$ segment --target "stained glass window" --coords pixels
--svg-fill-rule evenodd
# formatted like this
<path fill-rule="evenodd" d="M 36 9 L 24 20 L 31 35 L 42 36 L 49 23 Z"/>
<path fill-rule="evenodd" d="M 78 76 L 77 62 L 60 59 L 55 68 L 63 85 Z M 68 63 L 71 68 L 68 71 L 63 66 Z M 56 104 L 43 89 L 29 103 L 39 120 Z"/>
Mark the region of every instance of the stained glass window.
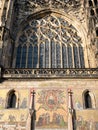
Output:
<path fill-rule="evenodd" d="M 79 68 L 79 58 L 78 53 L 79 55 L 78 50 L 78 48 L 75 44 L 73 48 L 74 54 L 74 66 L 75 68 Z"/>
<path fill-rule="evenodd" d="M 38 46 L 36 44 L 34 47 L 33 60 L 33 67 L 36 68 L 37 68 L 38 58 Z"/>
<path fill-rule="evenodd" d="M 32 62 L 33 58 L 33 49 L 32 45 L 30 45 L 28 51 L 28 66 L 26 67 L 31 68 L 32 68 L 32 64 L 33 60 Z"/>
<path fill-rule="evenodd" d="M 61 53 L 60 50 L 61 52 L 60 44 L 58 42 L 56 45 L 56 66 L 57 68 L 61 68 Z"/>
<path fill-rule="evenodd" d="M 84 53 L 83 48 L 81 44 L 82 42 L 80 36 L 79 36 L 75 27 L 63 18 L 58 16 L 58 17 L 53 14 L 51 14 L 49 15 L 35 19 L 33 19 L 27 23 L 23 29 L 21 35 L 19 36 L 18 43 L 16 58 L 16 68 L 83 68 L 85 67 L 84 60 Z"/>
<path fill-rule="evenodd" d="M 84 57 L 83 47 L 80 45 L 79 48 L 79 50 L 80 62 L 81 67 L 79 68 L 85 68 Z"/>
<path fill-rule="evenodd" d="M 20 44 L 17 49 L 17 53 L 16 62 L 16 68 L 20 68 L 21 58 L 21 50 L 22 48 Z"/>
<path fill-rule="evenodd" d="M 53 39 L 51 42 L 51 66 L 52 68 L 56 68 L 56 54 L 55 41 Z"/>
<path fill-rule="evenodd" d="M 72 59 L 73 61 L 72 56 L 72 48 L 69 44 L 67 48 L 68 50 L 68 66 L 69 68 L 73 68 L 73 62 Z"/>
<path fill-rule="evenodd" d="M 27 48 L 25 44 L 22 49 L 22 59 L 21 64 L 21 68 L 25 68 L 26 66 L 26 54 Z"/>
<path fill-rule="evenodd" d="M 45 56 L 45 51 L 44 44 L 42 42 L 40 45 L 40 56 L 39 60 L 40 60 L 39 66 L 40 68 L 44 68 L 45 62 L 45 58 L 44 60 Z"/>
<path fill-rule="evenodd" d="M 68 63 L 67 58 L 68 60 L 67 55 L 67 48 L 64 44 L 62 47 L 62 56 L 63 64 L 63 68 L 68 68 L 67 63 Z"/>
<path fill-rule="evenodd" d="M 49 42 L 50 41 L 46 40 L 45 49 L 45 68 L 49 68 Z"/>

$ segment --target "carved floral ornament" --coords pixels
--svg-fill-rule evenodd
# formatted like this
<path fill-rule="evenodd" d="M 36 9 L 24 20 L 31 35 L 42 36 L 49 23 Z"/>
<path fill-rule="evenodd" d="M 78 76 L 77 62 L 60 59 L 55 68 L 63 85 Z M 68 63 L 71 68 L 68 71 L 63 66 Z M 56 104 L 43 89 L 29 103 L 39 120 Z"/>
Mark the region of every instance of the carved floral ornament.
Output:
<path fill-rule="evenodd" d="M 69 8 L 69 7 L 72 8 L 70 7 L 75 8 L 76 8 L 80 6 L 80 0 L 28 0 L 30 1 L 26 0 L 21 2 L 20 1 L 18 2 L 21 6 L 22 4 L 21 12 L 22 10 L 29 11 L 34 11 L 34 9 L 47 7 L 56 8 L 60 8 L 65 10 Z"/>

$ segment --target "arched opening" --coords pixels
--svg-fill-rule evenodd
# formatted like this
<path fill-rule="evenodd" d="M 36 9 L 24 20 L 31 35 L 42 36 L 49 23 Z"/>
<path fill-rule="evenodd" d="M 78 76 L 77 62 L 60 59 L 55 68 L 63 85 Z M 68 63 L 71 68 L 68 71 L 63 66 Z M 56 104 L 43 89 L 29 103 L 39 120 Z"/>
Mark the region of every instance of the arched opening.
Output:
<path fill-rule="evenodd" d="M 93 9 L 91 9 L 90 12 L 91 16 L 94 16 L 95 14 Z"/>
<path fill-rule="evenodd" d="M 16 68 L 81 68 L 85 67 L 84 64 L 84 54 L 84 49 L 83 49 L 81 37 L 80 37 L 76 28 L 70 23 L 62 17 L 60 16 L 62 15 L 57 15 L 57 17 L 55 13 L 51 13 L 47 14 L 43 14 L 43 16 L 42 17 L 38 16 L 40 17 L 30 19 L 27 24 L 25 24 L 23 28 L 21 33 L 19 33 L 19 35 L 17 39 L 16 55 Z M 73 45 L 74 47 L 74 51 L 73 49 Z M 75 47 L 74 44 L 76 45 Z M 80 47 L 81 44 L 81 49 Z M 81 61 L 82 58 L 82 63 Z M 82 64 L 83 62 L 83 66 Z"/>
<path fill-rule="evenodd" d="M 98 37 L 98 27 L 96 30 L 96 37 Z"/>
<path fill-rule="evenodd" d="M 7 108 L 16 108 L 16 100 L 17 98 L 14 90 L 10 92 L 8 96 Z"/>
<path fill-rule="evenodd" d="M 91 0 L 89 0 L 89 6 L 93 6 L 93 4 Z"/>
<path fill-rule="evenodd" d="M 89 91 L 87 91 L 86 93 L 85 91 L 84 98 L 85 104 L 85 108 L 92 108 L 92 102 L 91 97 L 89 93 Z"/>
<path fill-rule="evenodd" d="M 97 5 L 97 0 L 94 0 L 94 3 L 96 7 Z"/>
<path fill-rule="evenodd" d="M 96 8 L 96 13 L 98 16 L 98 8 Z"/>

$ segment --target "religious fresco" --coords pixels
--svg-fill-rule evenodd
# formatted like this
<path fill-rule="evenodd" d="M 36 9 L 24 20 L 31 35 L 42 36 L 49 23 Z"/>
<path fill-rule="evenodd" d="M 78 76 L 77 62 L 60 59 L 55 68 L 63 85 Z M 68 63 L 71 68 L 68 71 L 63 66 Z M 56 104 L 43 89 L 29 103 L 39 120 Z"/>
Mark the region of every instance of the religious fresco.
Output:
<path fill-rule="evenodd" d="M 27 108 L 27 98 L 23 98 L 22 102 L 20 106 L 20 108 Z"/>
<path fill-rule="evenodd" d="M 75 109 L 78 110 L 83 109 L 82 104 L 78 101 L 76 102 L 75 103 Z"/>
<path fill-rule="evenodd" d="M 1 96 L 0 98 L 0 109 L 3 109 L 4 107 L 5 101 Z"/>
<path fill-rule="evenodd" d="M 40 115 L 39 119 L 37 123 L 37 126 L 49 128 L 47 127 L 51 127 L 49 126 L 53 127 L 53 126 L 58 128 L 61 127 L 59 128 L 63 127 L 62 128 L 66 126 L 67 129 L 67 122 L 64 121 L 63 115 L 57 114 L 58 113 L 53 113 L 53 115 L 52 119 L 53 117 L 52 121 L 50 121 L 50 117 L 49 113 L 45 113 L 41 115 Z"/>
<path fill-rule="evenodd" d="M 91 118 L 89 121 L 84 120 L 82 116 L 78 116 L 77 119 L 76 123 L 77 125 L 77 130 L 98 130 L 98 122 L 94 122 Z"/>
<path fill-rule="evenodd" d="M 66 92 L 63 90 L 40 90 L 42 91 L 38 91 L 37 96 L 36 94 L 37 98 L 38 107 L 37 105 L 37 111 L 36 116 L 37 114 L 36 127 L 40 128 L 38 127 L 47 128 L 67 128 L 67 114 L 66 110 L 67 112 L 66 99 L 65 101 Z"/>
<path fill-rule="evenodd" d="M 2 122 L 0 125 L 0 130 L 26 130 L 26 122 L 19 122 L 21 123 L 15 122 L 14 124 L 12 123 L 8 123 Z"/>
<path fill-rule="evenodd" d="M 65 100 L 64 97 L 65 99 L 65 94 L 63 90 L 43 90 L 38 93 L 39 97 L 37 102 L 41 105 L 40 106 L 38 109 L 42 109 L 42 108 L 46 110 L 53 111 L 58 109 L 62 109 L 65 110 L 64 106 L 62 105 L 65 104 Z"/>

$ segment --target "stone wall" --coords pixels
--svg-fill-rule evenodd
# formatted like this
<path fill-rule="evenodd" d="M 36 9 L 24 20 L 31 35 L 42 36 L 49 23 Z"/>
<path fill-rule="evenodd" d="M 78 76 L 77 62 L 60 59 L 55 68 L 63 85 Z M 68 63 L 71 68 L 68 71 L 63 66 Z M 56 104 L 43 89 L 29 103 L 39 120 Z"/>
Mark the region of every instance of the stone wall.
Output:
<path fill-rule="evenodd" d="M 2 122 L 1 129 L 2 130 L 8 130 L 10 129 L 15 130 L 19 128 L 17 127 L 21 128 L 18 130 L 23 130 L 28 129 L 29 125 L 30 125 L 29 116 L 29 112 L 30 104 L 31 94 L 30 94 L 33 89 L 36 93 L 35 98 L 36 120 L 36 129 L 62 129 L 66 129 L 67 130 L 68 122 L 68 89 L 71 89 L 73 93 L 73 104 L 75 111 L 75 128 L 77 128 L 77 130 L 97 130 L 98 128 L 98 100 L 97 102 L 98 96 L 98 83 L 97 79 L 69 79 L 70 80 L 64 79 L 60 80 L 62 79 L 55 80 L 57 79 L 51 80 L 46 79 L 48 80 L 43 79 L 45 80 L 27 80 L 29 81 L 22 80 L 18 81 L 18 80 L 5 81 L 0 84 L 0 125 Z M 19 103 L 18 108 L 12 109 L 8 109 L 6 108 L 7 96 L 8 92 L 13 89 L 18 92 L 19 96 Z M 85 109 L 83 105 L 83 94 L 85 90 L 89 90 L 94 95 L 95 99 L 95 104 L 94 108 L 90 109 Z"/>

